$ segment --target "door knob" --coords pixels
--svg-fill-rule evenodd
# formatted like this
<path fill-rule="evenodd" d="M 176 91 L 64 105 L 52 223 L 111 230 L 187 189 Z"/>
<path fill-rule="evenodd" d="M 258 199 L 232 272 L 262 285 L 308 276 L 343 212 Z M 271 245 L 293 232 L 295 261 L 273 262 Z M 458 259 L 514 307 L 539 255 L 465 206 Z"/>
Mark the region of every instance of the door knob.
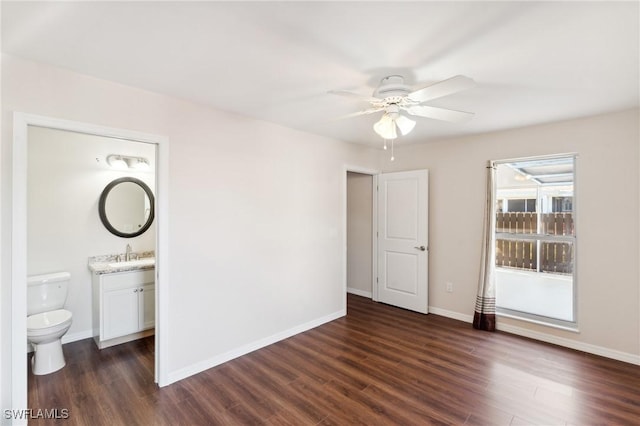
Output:
<path fill-rule="evenodd" d="M 426 249 L 427 248 L 423 245 L 421 246 L 415 246 L 414 248 L 419 250 L 421 251 L 425 251 Z"/>

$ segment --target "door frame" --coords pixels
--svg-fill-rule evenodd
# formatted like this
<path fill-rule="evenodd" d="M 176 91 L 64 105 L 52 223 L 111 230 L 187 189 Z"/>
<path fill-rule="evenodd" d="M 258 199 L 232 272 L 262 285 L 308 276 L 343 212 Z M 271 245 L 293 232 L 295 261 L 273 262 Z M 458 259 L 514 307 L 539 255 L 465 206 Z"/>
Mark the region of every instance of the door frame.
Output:
<path fill-rule="evenodd" d="M 382 173 L 380 170 L 351 165 L 344 165 L 343 170 L 343 201 L 344 205 L 343 218 L 343 283 L 344 305 L 346 311 L 347 279 L 347 220 L 348 216 L 347 205 L 347 173 L 350 172 L 368 175 L 372 177 L 373 192 L 371 210 L 372 208 L 372 228 L 371 232 L 372 244 L 372 273 L 371 278 L 372 296 L 372 300 L 378 301 L 378 290 L 376 281 L 377 271 L 377 240 L 376 236 L 377 226 L 377 204 L 378 200 L 377 185 L 377 176 Z"/>
<path fill-rule="evenodd" d="M 27 162 L 28 126 L 34 126 L 153 144 L 156 146 L 156 228 L 156 321 L 155 380 L 160 387 L 169 384 L 168 375 L 168 281 L 169 277 L 168 262 L 168 221 L 169 139 L 163 136 L 49 117 L 18 112 L 14 112 L 13 118 L 11 226 L 11 354 L 10 362 L 11 370 L 11 409 L 28 409 L 27 370 L 27 363 L 25 359 L 27 352 L 26 320 L 27 316 L 26 297 L 27 257 Z"/>

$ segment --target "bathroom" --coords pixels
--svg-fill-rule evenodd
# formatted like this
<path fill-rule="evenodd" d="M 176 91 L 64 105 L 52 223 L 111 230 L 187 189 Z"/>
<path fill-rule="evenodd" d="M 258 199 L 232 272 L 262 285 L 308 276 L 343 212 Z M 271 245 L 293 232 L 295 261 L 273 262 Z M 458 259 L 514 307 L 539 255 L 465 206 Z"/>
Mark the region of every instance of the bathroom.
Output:
<path fill-rule="evenodd" d="M 95 328 L 92 302 L 94 287 L 92 283 L 93 272 L 88 267 L 89 257 L 125 254 L 128 245 L 134 257 L 144 252 L 154 252 L 156 245 L 155 221 L 140 235 L 125 238 L 109 231 L 100 217 L 100 201 L 102 192 L 114 180 L 126 177 L 140 180 L 155 194 L 155 145 L 132 141 L 40 127 L 29 126 L 27 149 L 27 272 L 29 276 L 65 271 L 70 274 L 67 297 L 64 309 L 72 313 L 72 325 L 62 337 L 62 344 L 93 337 Z M 147 168 L 117 168 L 106 159 L 113 155 L 146 160 Z M 123 233 L 136 234 L 136 230 L 124 229 Z M 146 219 L 152 211 L 145 211 Z"/>

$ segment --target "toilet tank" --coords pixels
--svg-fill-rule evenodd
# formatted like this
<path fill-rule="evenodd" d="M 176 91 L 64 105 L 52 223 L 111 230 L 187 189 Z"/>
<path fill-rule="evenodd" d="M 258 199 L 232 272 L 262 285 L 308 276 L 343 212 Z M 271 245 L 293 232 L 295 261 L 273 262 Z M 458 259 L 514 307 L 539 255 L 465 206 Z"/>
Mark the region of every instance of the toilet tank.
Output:
<path fill-rule="evenodd" d="M 70 279 L 70 273 L 66 272 L 56 272 L 53 273 L 29 276 L 27 279 L 27 315 L 31 315 L 63 308 L 67 297 L 68 286 Z"/>

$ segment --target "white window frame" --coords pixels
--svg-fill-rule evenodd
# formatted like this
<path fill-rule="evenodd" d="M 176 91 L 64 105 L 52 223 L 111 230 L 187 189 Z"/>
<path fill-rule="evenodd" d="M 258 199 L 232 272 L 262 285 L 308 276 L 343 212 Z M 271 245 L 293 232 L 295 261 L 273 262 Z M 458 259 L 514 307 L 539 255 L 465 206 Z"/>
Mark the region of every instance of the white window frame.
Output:
<path fill-rule="evenodd" d="M 577 258 L 578 248 L 577 237 L 578 233 L 577 220 L 577 153 L 572 153 L 543 156 L 517 158 L 492 161 L 496 165 L 529 161 L 540 161 L 564 158 L 573 158 L 573 213 L 574 235 L 564 235 L 560 236 L 541 234 L 521 234 L 496 232 L 494 236 L 495 240 L 500 239 L 516 241 L 541 241 L 537 244 L 538 256 L 538 264 L 540 260 L 540 247 L 542 242 L 571 242 L 573 247 L 572 290 L 572 321 L 564 320 L 526 312 L 500 307 L 496 298 L 496 315 L 504 317 L 512 318 L 543 325 L 573 331 L 578 331 L 578 320 L 577 297 L 578 291 L 577 282 Z M 536 206 L 539 222 L 543 207 L 538 196 Z M 540 230 L 540 222 L 537 229 Z M 494 222 L 497 217 L 493 217 Z M 544 273 L 536 271 L 536 273 Z"/>

